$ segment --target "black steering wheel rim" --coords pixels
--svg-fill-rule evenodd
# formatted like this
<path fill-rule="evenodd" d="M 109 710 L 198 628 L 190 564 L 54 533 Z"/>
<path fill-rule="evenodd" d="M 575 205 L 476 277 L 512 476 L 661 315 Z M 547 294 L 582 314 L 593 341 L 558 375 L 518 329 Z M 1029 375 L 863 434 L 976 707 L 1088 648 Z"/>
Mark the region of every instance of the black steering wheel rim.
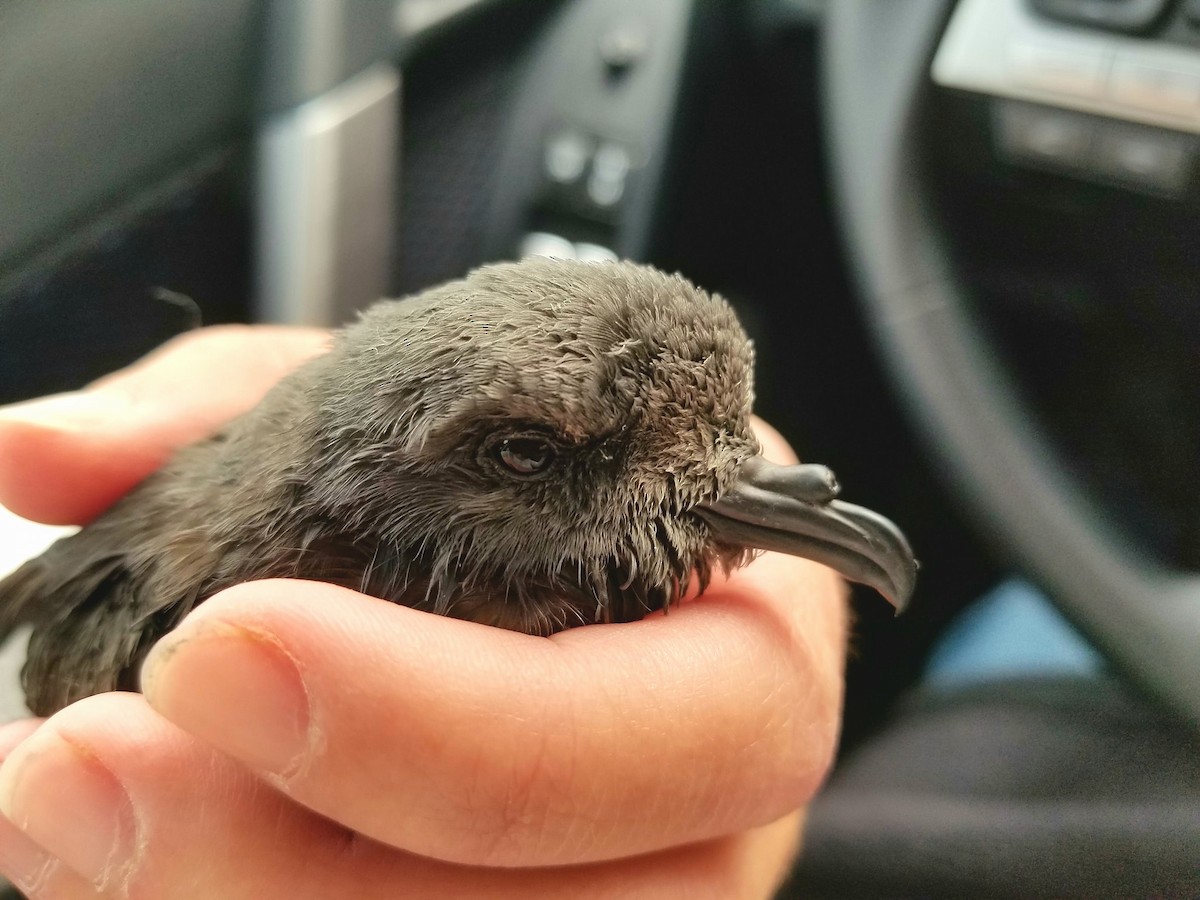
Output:
<path fill-rule="evenodd" d="M 939 235 L 920 161 L 921 104 L 930 86 L 929 63 L 953 0 L 840 0 L 828 6 L 823 35 L 824 114 L 834 194 L 850 259 L 877 343 L 911 414 L 957 490 L 985 527 L 1047 588 L 1057 605 L 1129 679 L 1200 728 L 1200 575 L 1172 571 L 1141 553 L 1070 475 L 1048 437 L 1041 433 L 965 301 L 970 288 L 956 276 L 947 244 Z"/>

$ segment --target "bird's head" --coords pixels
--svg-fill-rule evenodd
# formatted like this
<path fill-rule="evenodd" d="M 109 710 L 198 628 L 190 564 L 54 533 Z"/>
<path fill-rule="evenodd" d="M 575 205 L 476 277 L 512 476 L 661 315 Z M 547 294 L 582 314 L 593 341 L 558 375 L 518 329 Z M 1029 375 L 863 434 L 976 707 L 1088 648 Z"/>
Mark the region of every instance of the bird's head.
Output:
<path fill-rule="evenodd" d="M 727 302 L 683 280 L 644 266 L 534 260 L 481 268 L 465 279 L 408 300 L 380 303 L 342 333 L 313 388 L 323 469 L 309 487 L 327 515 L 416 566 L 429 585 L 429 608 L 536 634 L 597 621 L 635 619 L 678 598 L 695 575 L 703 586 L 714 568 L 738 565 L 757 547 L 779 548 L 786 526 L 756 520 L 754 493 L 783 470 L 762 462 L 751 428 L 753 351 Z M 821 467 L 806 466 L 801 481 L 821 481 L 817 504 L 800 499 L 810 520 L 820 510 L 844 521 L 831 507 L 833 478 Z M 805 546 L 837 538 L 821 532 Z M 819 545 L 808 556 L 830 561 Z"/>

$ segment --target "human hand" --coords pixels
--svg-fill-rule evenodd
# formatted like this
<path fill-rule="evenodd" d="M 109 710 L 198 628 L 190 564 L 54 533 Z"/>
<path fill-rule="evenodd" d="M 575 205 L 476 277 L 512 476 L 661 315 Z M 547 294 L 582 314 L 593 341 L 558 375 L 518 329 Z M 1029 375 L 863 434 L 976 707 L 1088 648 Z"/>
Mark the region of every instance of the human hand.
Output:
<path fill-rule="evenodd" d="M 0 811 L 0 868 L 33 898 L 134 897 L 652 896 L 769 897 L 794 856 L 803 810 L 829 767 L 839 723 L 845 623 L 844 589 L 834 573 L 810 562 L 768 553 L 694 601 L 636 623 L 575 629 L 544 639 L 429 615 L 320 583 L 268 581 L 240 585 L 206 601 L 152 655 L 144 672 L 144 695 L 108 694 L 78 702 L 43 723 L 17 723 L 0 732 Z M 82 394 L 0 412 L 0 502 L 31 518 L 55 522 L 86 521 L 160 464 L 175 447 L 197 439 L 256 401 L 283 373 L 325 346 L 321 332 L 260 328 L 206 330 L 188 335 Z M 768 455 L 790 462 L 790 449 L 765 425 L 759 433 Z"/>

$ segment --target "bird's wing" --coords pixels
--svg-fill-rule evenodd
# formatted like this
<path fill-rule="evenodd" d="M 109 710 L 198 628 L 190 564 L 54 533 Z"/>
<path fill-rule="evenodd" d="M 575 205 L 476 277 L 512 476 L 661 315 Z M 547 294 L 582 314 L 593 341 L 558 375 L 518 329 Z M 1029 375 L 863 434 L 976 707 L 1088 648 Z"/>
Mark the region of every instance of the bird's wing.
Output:
<path fill-rule="evenodd" d="M 27 704 L 36 715 L 47 715 L 84 696 L 110 690 L 136 689 L 137 667 L 152 643 L 192 606 L 195 599 L 159 596 L 161 554 L 153 552 L 146 538 L 151 522 L 139 528 L 116 509 L 76 534 L 59 540 L 40 556 L 27 562 L 0 583 L 0 641 L 22 624 L 34 625 L 22 678 Z"/>
<path fill-rule="evenodd" d="M 44 614 L 35 619 L 22 679 L 28 707 L 37 715 L 47 715 L 87 695 L 130 686 L 120 683 L 140 642 L 141 632 L 132 628 L 137 587 L 121 556 L 93 560 L 61 582 L 56 590 L 46 591 L 45 565 L 27 564 L 28 575 L 19 570 L 13 577 L 17 585 L 0 584 L 6 602 L 37 606 Z M 40 609 L 52 603 L 56 610 Z"/>

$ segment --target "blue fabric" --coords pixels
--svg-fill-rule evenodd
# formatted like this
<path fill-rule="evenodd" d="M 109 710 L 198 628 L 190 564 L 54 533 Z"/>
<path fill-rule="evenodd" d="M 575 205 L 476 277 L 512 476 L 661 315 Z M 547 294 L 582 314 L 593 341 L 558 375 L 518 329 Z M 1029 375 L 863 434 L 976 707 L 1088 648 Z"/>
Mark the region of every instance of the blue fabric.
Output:
<path fill-rule="evenodd" d="M 1095 675 L 1106 669 L 1102 657 L 1057 611 L 1039 590 L 1025 581 L 1014 579 L 1002 583 L 966 610 L 951 626 L 934 649 L 925 672 L 925 683 L 937 686 L 958 686 L 966 683 L 1032 675 Z"/>

